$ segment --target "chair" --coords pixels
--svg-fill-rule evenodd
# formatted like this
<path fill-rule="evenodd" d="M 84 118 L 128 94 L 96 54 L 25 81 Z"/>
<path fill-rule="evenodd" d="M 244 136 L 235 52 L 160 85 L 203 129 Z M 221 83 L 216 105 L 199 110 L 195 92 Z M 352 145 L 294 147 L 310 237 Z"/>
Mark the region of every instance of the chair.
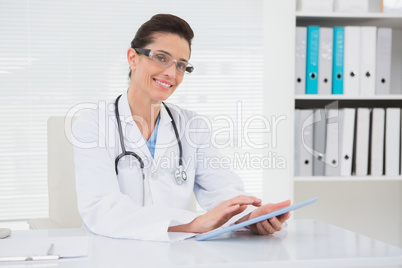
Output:
<path fill-rule="evenodd" d="M 36 229 L 69 228 L 76 228 L 82 226 L 82 220 L 78 212 L 76 191 L 75 186 L 75 173 L 73 147 L 67 137 L 71 135 L 71 118 L 60 116 L 55 116 L 48 119 L 47 127 L 48 141 L 48 185 L 49 207 L 49 218 L 28 219 L 29 229 Z M 65 124 L 70 128 L 65 131 Z"/>
<path fill-rule="evenodd" d="M 83 222 L 81 217 L 78 212 L 76 191 L 75 184 L 75 172 L 73 146 L 67 137 L 71 137 L 71 118 L 61 116 L 49 117 L 48 124 L 48 184 L 49 206 L 49 218 L 28 219 L 29 229 L 74 228 L 81 227 Z M 197 212 L 197 202 L 193 194 L 191 205 L 191 211 Z M 68 125 L 70 129 L 65 129 L 65 125 Z"/>

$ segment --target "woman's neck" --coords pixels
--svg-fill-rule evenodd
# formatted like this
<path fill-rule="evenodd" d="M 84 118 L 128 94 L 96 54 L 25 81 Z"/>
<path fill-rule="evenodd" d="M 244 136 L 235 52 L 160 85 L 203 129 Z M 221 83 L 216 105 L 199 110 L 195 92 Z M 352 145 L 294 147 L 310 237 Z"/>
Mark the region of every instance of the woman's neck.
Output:
<path fill-rule="evenodd" d="M 139 129 L 145 138 L 148 141 L 155 127 L 156 122 L 161 108 L 161 101 L 156 101 L 143 94 L 142 95 L 140 90 L 136 90 L 135 88 L 130 86 L 128 93 L 128 100 L 132 116 Z"/>

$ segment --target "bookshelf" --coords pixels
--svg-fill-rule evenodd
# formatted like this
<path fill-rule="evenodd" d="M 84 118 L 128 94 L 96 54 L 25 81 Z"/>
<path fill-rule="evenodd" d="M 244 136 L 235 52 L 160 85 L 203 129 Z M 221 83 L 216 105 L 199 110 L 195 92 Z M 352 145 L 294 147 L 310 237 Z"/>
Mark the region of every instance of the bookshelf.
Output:
<path fill-rule="evenodd" d="M 402 14 L 385 14 L 379 13 L 357 14 L 333 13 L 317 14 L 300 12 L 296 12 L 296 1 L 268 1 L 264 6 L 264 81 L 266 96 L 264 96 L 266 107 L 265 115 L 268 119 L 273 115 L 283 114 L 289 119 L 278 128 L 278 147 L 269 149 L 289 159 L 286 170 L 266 170 L 264 176 L 264 200 L 278 201 L 293 195 L 294 202 L 298 202 L 317 195 L 320 200 L 316 204 L 293 213 L 296 219 L 313 218 L 320 220 L 402 247 L 402 176 L 376 176 L 324 177 L 320 176 L 304 177 L 294 177 L 294 109 L 299 108 L 320 108 L 334 101 L 338 101 L 340 107 L 402 107 L 402 95 L 370 96 L 357 96 L 331 95 L 327 96 L 311 95 L 295 95 L 294 81 L 295 53 L 294 49 L 296 26 L 318 25 L 324 27 L 355 25 L 367 26 L 388 27 L 402 30 Z"/>
<path fill-rule="evenodd" d="M 350 26 L 348 25 L 361 26 L 367 26 L 386 27 L 394 29 L 402 29 L 402 14 L 388 14 L 372 12 L 370 13 L 330 13 L 318 14 L 302 12 L 295 12 L 295 26 L 300 26 L 317 25 L 321 27 Z M 357 108 L 361 107 L 376 108 L 402 108 L 402 94 L 391 94 L 389 95 L 355 96 L 345 95 L 294 95 L 294 109 L 321 109 L 332 103 L 337 102 L 337 107 L 342 108 Z M 373 177 L 369 175 L 367 180 L 354 176 L 345 177 L 341 180 L 318 177 L 319 178 L 311 177 L 312 178 L 305 177 L 302 179 L 295 177 L 295 181 L 314 181 L 323 180 L 344 181 L 348 180 L 365 181 L 383 181 L 386 176 L 378 177 Z M 393 61 L 395 57 L 402 57 L 402 48 L 400 48 L 398 54 L 392 55 Z M 402 175 L 391 179 L 389 176 L 387 180 L 402 181 Z M 402 68 L 398 74 L 402 77 Z M 391 75 L 395 75 L 394 71 Z M 398 93 L 402 91 L 398 89 Z"/>

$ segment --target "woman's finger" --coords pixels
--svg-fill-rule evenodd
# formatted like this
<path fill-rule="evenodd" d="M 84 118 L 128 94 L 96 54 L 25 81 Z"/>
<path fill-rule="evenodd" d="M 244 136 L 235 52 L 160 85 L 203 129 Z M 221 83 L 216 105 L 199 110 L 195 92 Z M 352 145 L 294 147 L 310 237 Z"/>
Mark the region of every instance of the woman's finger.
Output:
<path fill-rule="evenodd" d="M 272 211 L 277 210 L 288 206 L 292 203 L 291 202 L 290 200 L 287 200 L 279 203 L 275 203 L 271 204 Z"/>
<path fill-rule="evenodd" d="M 262 223 L 263 222 L 258 222 L 257 224 L 256 222 L 257 231 L 258 229 L 258 234 L 262 235 L 266 235 L 270 233 L 265 229 L 265 228 Z"/>
<path fill-rule="evenodd" d="M 264 220 L 266 221 L 261 222 L 262 225 L 265 230 L 266 230 L 267 234 L 272 234 L 276 232 L 275 228 L 274 228 L 268 220 Z"/>
<path fill-rule="evenodd" d="M 272 217 L 274 218 L 270 218 L 268 221 L 272 227 L 275 231 L 280 231 L 282 228 L 282 224 L 278 218 L 276 217 Z"/>
<path fill-rule="evenodd" d="M 230 206 L 238 204 L 241 205 L 250 205 L 254 203 L 261 203 L 261 200 L 252 196 L 237 196 L 237 197 L 227 200 L 222 203 L 224 203 Z"/>

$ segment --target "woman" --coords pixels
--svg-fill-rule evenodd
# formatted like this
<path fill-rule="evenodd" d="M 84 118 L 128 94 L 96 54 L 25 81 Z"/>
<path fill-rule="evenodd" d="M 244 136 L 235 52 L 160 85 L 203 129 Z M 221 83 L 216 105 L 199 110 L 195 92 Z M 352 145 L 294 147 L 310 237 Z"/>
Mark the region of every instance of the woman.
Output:
<path fill-rule="evenodd" d="M 206 122 L 193 112 L 162 103 L 172 95 L 182 81 L 186 72 L 190 72 L 194 69 L 189 62 L 193 32 L 187 22 L 173 15 L 160 14 L 154 16 L 140 27 L 127 52 L 127 58 L 130 69 L 130 84 L 128 90 L 105 106 L 99 105 L 98 109 L 88 112 L 78 119 L 74 125 L 73 132 L 76 140 L 80 142 L 81 146 L 75 146 L 76 181 L 79 211 L 86 226 L 92 231 L 101 235 L 112 237 L 149 240 L 170 241 L 169 232 L 203 233 L 214 229 L 233 219 L 240 222 L 289 205 L 290 201 L 274 204 L 262 205 L 260 199 L 245 194 L 242 183 L 239 177 L 225 169 L 216 169 L 204 165 L 202 160 L 220 155 L 211 144 L 210 130 Z M 255 224 L 249 228 L 257 234 L 270 234 L 281 229 L 282 223 L 289 217 L 289 213 Z M 199 215 L 189 211 L 193 191 L 199 204 L 209 212 Z M 245 212 L 248 205 L 259 207 L 250 213 Z"/>

